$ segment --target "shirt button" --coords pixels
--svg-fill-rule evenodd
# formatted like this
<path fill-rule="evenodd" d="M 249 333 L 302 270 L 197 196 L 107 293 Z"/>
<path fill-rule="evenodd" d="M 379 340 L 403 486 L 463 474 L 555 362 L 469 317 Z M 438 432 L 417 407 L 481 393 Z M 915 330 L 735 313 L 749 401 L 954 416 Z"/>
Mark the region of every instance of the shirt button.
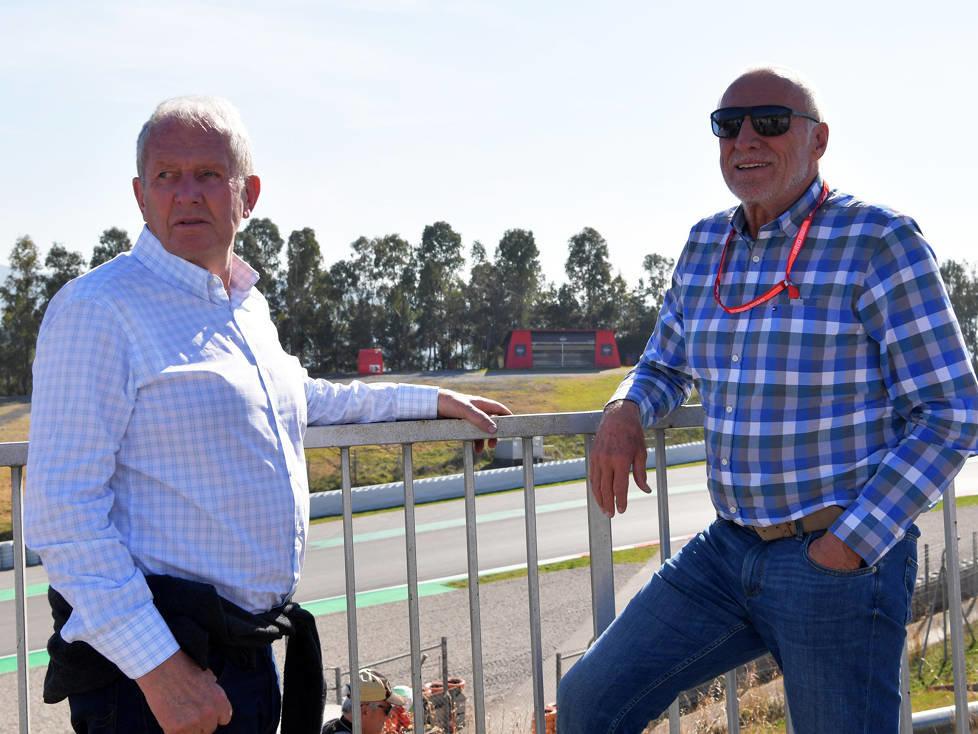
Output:
<path fill-rule="evenodd" d="M 735 355 L 732 355 L 732 361 L 735 363 L 739 362 L 740 358 L 741 357 L 737 354 L 733 354 Z"/>
<path fill-rule="evenodd" d="M 760 257 L 759 256 L 755 254 L 752 258 L 752 262 L 756 264 L 757 263 L 759 263 L 760 259 Z"/>
<path fill-rule="evenodd" d="M 728 508 L 729 512 L 733 514 L 737 512 L 737 506 L 735 505 L 729 505 Z"/>
<path fill-rule="evenodd" d="M 721 465 L 723 466 L 727 466 L 728 464 L 728 459 L 726 458 L 722 458 L 721 461 Z"/>
<path fill-rule="evenodd" d="M 725 411 L 729 414 L 733 412 L 733 406 L 731 406 L 727 405 Z"/>

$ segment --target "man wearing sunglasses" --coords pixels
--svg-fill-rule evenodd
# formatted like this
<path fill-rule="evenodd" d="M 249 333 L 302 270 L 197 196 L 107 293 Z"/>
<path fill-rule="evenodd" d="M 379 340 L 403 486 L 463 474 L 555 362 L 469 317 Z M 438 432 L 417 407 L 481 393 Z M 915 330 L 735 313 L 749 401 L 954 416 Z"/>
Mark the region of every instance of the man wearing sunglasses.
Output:
<path fill-rule="evenodd" d="M 382 734 L 386 720 L 395 706 L 406 706 L 406 699 L 394 692 L 387 678 L 375 670 L 365 669 L 359 672 L 361 711 L 361 727 L 363 734 Z M 322 734 L 336 734 L 342 732 L 352 732 L 352 703 L 348 686 L 342 706 L 342 716 L 326 723 L 322 730 Z"/>
<path fill-rule="evenodd" d="M 741 205 L 703 220 L 692 229 L 645 354 L 608 402 L 591 454 L 590 478 L 596 501 L 609 517 L 626 509 L 630 468 L 637 485 L 648 493 L 644 430 L 685 401 L 695 385 L 704 406 L 708 486 L 718 518 L 663 566 L 563 679 L 558 690 L 559 732 L 639 732 L 682 692 L 769 651 L 783 669 L 788 705 L 796 733 L 896 732 L 899 718 L 899 670 L 909 605 L 916 574 L 916 516 L 938 499 L 966 458 L 978 450 L 978 384 L 933 254 L 912 219 L 829 188 L 818 171 L 830 135 L 810 89 L 790 71 L 759 68 L 732 82 L 709 120 L 719 143 L 721 172 Z"/>

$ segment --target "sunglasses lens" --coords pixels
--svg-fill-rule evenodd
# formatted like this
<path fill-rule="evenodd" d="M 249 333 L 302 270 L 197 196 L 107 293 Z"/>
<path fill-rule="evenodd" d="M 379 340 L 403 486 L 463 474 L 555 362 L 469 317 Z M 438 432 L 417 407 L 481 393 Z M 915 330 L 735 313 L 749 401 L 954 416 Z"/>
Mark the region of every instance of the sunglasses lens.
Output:
<path fill-rule="evenodd" d="M 711 121 L 714 134 L 721 138 L 735 138 L 739 134 L 744 118 L 744 114 L 723 110 L 718 110 L 711 115 Z"/>
<path fill-rule="evenodd" d="M 789 111 L 782 113 L 780 112 L 768 114 L 762 114 L 752 115 L 751 120 L 754 128 L 757 133 L 762 136 L 778 136 L 785 133 L 789 130 L 791 119 L 791 113 Z"/>

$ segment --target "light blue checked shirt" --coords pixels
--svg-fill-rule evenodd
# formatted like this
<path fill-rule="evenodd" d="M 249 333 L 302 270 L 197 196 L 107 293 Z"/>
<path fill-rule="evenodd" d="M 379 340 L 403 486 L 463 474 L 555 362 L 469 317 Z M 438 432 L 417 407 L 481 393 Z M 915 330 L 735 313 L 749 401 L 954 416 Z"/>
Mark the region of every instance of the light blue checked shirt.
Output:
<path fill-rule="evenodd" d="M 218 277 L 166 251 L 146 228 L 132 250 L 67 285 L 49 304 L 39 335 L 35 364 L 25 511 L 27 544 L 41 554 L 51 583 L 75 608 L 62 633 L 66 641 L 85 640 L 133 678 L 148 672 L 179 648 L 153 604 L 143 574 L 166 574 L 213 584 L 223 597 L 255 613 L 281 605 L 295 590 L 304 556 L 309 508 L 303 440 L 306 425 L 435 417 L 438 388 L 377 383 L 341 385 L 309 378 L 296 359 L 282 350 L 264 298 L 253 287 L 258 275 L 240 259 L 233 261 L 230 298 Z"/>
<path fill-rule="evenodd" d="M 831 504 L 848 508 L 830 529 L 870 564 L 877 562 L 903 535 L 918 514 L 938 499 L 967 457 L 978 449 L 978 384 L 932 252 L 912 219 L 833 190 L 815 216 L 808 237 L 790 274 L 802 297 L 791 301 L 787 291 L 741 314 L 726 314 L 716 302 L 713 291 L 720 255 L 732 223 L 736 232 L 728 248 L 719 295 L 728 308 L 751 301 L 784 278 L 786 260 L 796 232 L 819 198 L 823 183 L 818 177 L 794 206 L 751 238 L 740 206 L 697 223 L 678 262 L 655 330 L 638 365 L 621 384 L 612 399 L 626 398 L 638 403 L 645 426 L 651 424 L 685 401 L 695 383 L 704 405 L 708 484 L 718 515 L 742 524 L 767 525 L 800 517 Z"/>

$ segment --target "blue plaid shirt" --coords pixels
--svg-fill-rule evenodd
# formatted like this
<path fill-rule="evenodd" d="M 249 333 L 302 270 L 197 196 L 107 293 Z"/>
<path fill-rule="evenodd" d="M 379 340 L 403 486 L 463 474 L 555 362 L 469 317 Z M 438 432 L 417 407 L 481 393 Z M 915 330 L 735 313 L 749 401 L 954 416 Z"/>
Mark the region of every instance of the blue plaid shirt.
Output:
<path fill-rule="evenodd" d="M 913 220 L 834 190 L 816 213 L 808 237 L 790 273 L 801 294 L 792 301 L 786 289 L 771 300 L 740 314 L 724 313 L 713 296 L 722 245 L 733 227 L 719 293 L 727 308 L 747 303 L 784 278 L 785 263 L 795 234 L 818 200 L 823 184 L 818 177 L 802 197 L 780 217 L 762 227 L 753 241 L 740 206 L 703 220 L 694 227 L 679 261 L 653 334 L 638 365 L 622 383 L 612 398 L 636 401 L 648 426 L 685 401 L 695 383 L 704 405 L 708 484 L 718 515 L 742 524 L 768 525 L 800 517 L 828 505 L 848 508 L 830 529 L 871 565 L 901 538 L 916 516 L 937 500 L 968 456 L 978 450 L 978 384 L 933 254 Z"/>
<path fill-rule="evenodd" d="M 437 412 L 437 388 L 383 383 L 341 385 L 310 378 L 295 358 L 283 351 L 263 297 L 253 286 L 258 275 L 240 259 L 233 260 L 229 296 L 218 276 L 167 252 L 146 228 L 132 250 L 66 285 L 49 304 L 39 335 L 35 362 L 25 512 L 27 544 L 41 554 L 51 583 L 75 608 L 61 635 L 67 640 L 85 640 L 134 679 L 154 668 L 177 650 L 176 642 L 154 605 L 143 574 L 165 574 L 213 584 L 224 598 L 258 613 L 279 605 L 295 591 L 304 554 L 310 510 L 302 439 L 307 425 L 434 417 Z"/>

